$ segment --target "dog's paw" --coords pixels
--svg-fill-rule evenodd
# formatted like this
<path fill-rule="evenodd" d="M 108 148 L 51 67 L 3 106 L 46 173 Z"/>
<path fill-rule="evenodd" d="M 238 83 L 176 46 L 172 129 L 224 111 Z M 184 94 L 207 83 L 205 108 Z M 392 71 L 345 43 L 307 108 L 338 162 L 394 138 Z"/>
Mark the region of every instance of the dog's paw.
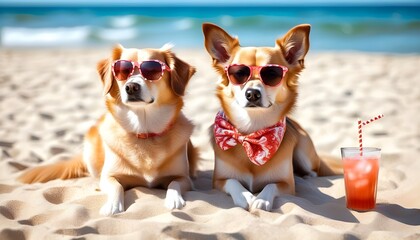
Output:
<path fill-rule="evenodd" d="M 232 199 L 233 199 L 235 205 L 247 210 L 253 203 L 255 199 L 255 196 L 251 193 L 247 191 L 243 191 L 245 192 L 242 192 L 238 195 L 232 195 Z"/>
<path fill-rule="evenodd" d="M 258 195 L 254 201 L 251 207 L 251 209 L 259 209 L 267 211 L 271 211 L 273 207 L 274 198 L 278 195 L 278 191 L 276 185 L 274 184 L 268 184 Z"/>
<path fill-rule="evenodd" d="M 260 198 L 257 197 L 253 203 L 251 209 L 259 209 L 267 211 L 271 211 L 273 203 L 269 200 L 264 199 Z"/>
<path fill-rule="evenodd" d="M 110 216 L 124 211 L 124 205 L 122 201 L 118 199 L 119 200 L 112 201 L 108 201 L 102 206 L 100 210 L 100 214 L 104 216 Z"/>
<path fill-rule="evenodd" d="M 186 205 L 186 203 L 184 199 L 182 197 L 180 193 L 176 190 L 172 189 L 168 189 L 166 194 L 165 203 L 165 207 L 171 210 L 174 209 L 180 209 Z"/>

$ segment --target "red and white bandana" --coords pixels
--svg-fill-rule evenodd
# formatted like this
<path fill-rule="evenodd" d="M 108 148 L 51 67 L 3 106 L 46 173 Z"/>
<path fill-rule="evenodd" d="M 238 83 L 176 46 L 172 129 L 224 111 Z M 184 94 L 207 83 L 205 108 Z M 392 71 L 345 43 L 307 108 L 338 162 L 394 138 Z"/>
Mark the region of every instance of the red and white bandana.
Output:
<path fill-rule="evenodd" d="M 246 135 L 242 135 L 227 119 L 223 111 L 219 111 L 215 118 L 214 131 L 215 140 L 222 150 L 226 150 L 237 145 L 238 141 L 244 147 L 245 151 L 251 162 L 259 166 L 264 164 L 271 159 L 278 149 L 283 139 L 286 128 L 286 118 L 285 118 L 276 124 L 270 127 L 256 131 L 256 132 Z"/>

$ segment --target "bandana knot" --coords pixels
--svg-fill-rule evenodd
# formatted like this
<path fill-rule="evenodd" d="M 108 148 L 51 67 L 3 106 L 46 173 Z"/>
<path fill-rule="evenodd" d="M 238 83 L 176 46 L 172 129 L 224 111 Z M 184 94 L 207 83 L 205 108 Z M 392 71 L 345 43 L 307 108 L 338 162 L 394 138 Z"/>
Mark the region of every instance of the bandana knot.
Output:
<path fill-rule="evenodd" d="M 242 135 L 227 119 L 223 111 L 219 111 L 215 118 L 214 131 L 215 140 L 221 149 L 226 150 L 236 146 L 239 142 L 243 147 L 248 157 L 251 162 L 259 166 L 264 164 L 271 159 L 278 149 L 283 139 L 286 128 L 286 117 L 276 124 L 270 127 L 263 129 L 257 131 L 247 135 Z"/>

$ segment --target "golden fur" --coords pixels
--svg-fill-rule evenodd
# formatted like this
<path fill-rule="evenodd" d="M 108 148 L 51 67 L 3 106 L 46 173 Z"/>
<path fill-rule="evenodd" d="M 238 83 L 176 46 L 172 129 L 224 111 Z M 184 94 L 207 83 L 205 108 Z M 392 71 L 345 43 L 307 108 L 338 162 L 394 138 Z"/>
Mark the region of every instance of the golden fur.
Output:
<path fill-rule="evenodd" d="M 87 132 L 85 136 L 83 156 L 78 156 L 71 160 L 33 168 L 23 174 L 20 178 L 23 183 L 44 182 L 59 178 L 64 179 L 86 176 L 88 172 L 92 176 L 99 177 L 101 190 L 107 192 L 108 200 L 101 209 L 102 215 L 109 215 L 124 211 L 124 189 L 138 186 L 168 188 L 167 195 L 165 201 L 165 206 L 171 209 L 184 207 L 185 203 L 181 194 L 191 188 L 190 174 L 194 173 L 197 154 L 189 139 L 194 126 L 186 119 L 182 112 L 184 91 L 189 80 L 196 71 L 193 67 L 176 57 L 168 48 L 156 49 L 129 49 L 118 46 L 112 51 L 112 56 L 99 62 L 97 68 L 103 84 L 103 90 L 107 111 Z M 146 81 L 137 74 L 124 81 L 117 81 L 113 76 L 111 69 L 112 63 L 118 59 L 141 61 L 155 59 L 164 62 L 171 68 L 170 72 L 166 71 L 160 80 L 152 82 Z M 141 83 L 141 98 L 145 101 L 131 102 L 124 98 L 124 91 L 126 83 L 131 81 Z M 138 138 L 136 133 L 155 132 L 164 134 L 144 139 Z"/>
<path fill-rule="evenodd" d="M 288 31 L 283 37 L 276 40 L 274 47 L 241 47 L 238 38 L 232 37 L 221 28 L 213 24 L 205 23 L 203 27 L 206 48 L 213 60 L 213 66 L 220 76 L 216 94 L 220 101 L 222 108 L 230 122 L 243 134 L 248 134 L 274 125 L 290 113 L 295 105 L 297 97 L 298 77 L 304 66 L 304 58 L 309 48 L 309 39 L 310 25 L 299 25 Z M 214 141 L 214 137 L 212 136 L 215 155 L 215 165 L 213 182 L 215 187 L 231 195 L 235 204 L 246 209 L 259 208 L 257 209 L 271 210 L 274 198 L 286 194 L 295 194 L 294 172 L 302 176 L 332 175 L 342 171 L 338 165 L 334 170 L 320 159 L 308 134 L 297 122 L 287 117 L 287 128 L 282 142 L 276 153 L 268 162 L 261 166 L 254 165 L 248 158 L 243 148 L 240 144 L 226 151 L 222 150 Z M 288 67 L 289 71 L 285 75 L 280 85 L 276 87 L 268 87 L 262 84 L 258 76 L 252 76 L 248 82 L 241 86 L 230 84 L 224 69 L 231 64 L 245 64 L 251 66 L 263 66 L 267 64 L 276 64 Z M 259 89 L 263 97 L 259 107 L 249 107 L 245 105 L 246 100 L 241 94 L 249 88 Z M 255 192 L 260 194 L 254 196 Z"/>

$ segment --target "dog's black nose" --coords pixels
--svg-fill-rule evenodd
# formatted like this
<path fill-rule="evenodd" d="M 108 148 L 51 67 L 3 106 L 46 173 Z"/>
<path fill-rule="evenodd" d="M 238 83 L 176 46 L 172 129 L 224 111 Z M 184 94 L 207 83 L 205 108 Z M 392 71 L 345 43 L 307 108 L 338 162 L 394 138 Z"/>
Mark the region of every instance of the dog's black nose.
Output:
<path fill-rule="evenodd" d="M 128 95 L 136 95 L 141 92 L 141 87 L 138 83 L 130 82 L 131 83 L 127 83 L 125 87 L 125 90 Z"/>
<path fill-rule="evenodd" d="M 256 89 L 255 89 L 249 88 L 251 89 L 246 90 L 245 95 L 246 99 L 250 102 L 255 103 L 259 102 L 261 98 L 261 94 L 260 90 Z"/>

